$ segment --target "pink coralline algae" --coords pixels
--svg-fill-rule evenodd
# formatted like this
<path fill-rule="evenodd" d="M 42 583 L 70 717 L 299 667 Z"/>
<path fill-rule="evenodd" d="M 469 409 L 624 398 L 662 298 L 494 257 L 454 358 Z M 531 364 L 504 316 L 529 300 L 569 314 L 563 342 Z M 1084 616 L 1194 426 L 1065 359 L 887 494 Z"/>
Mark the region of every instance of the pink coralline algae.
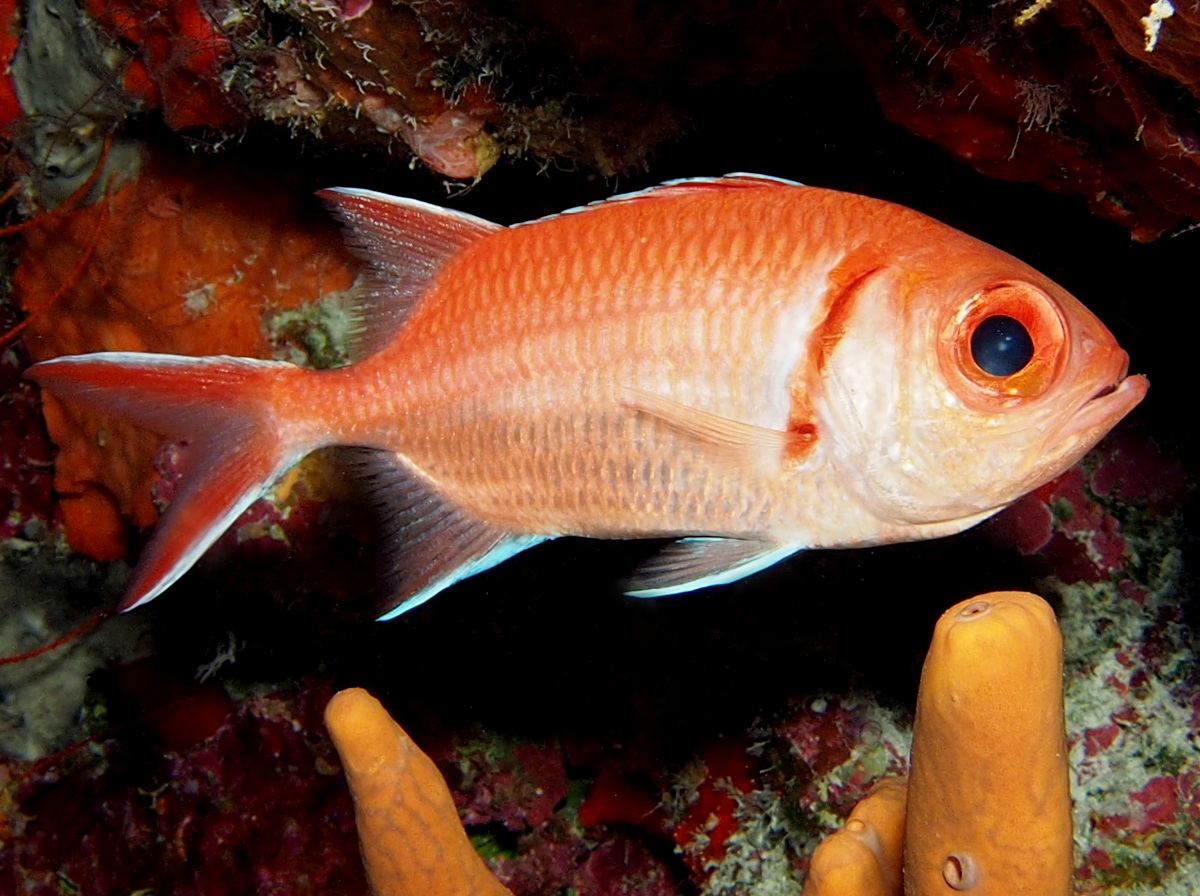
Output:
<path fill-rule="evenodd" d="M 809 855 L 822 831 L 834 828 L 880 777 L 906 771 L 909 736 L 904 713 L 858 695 L 824 695 L 798 702 L 773 724 L 748 732 L 745 738 L 719 738 L 702 747 L 692 759 L 672 771 L 651 767 L 641 769 L 613 756 L 592 756 L 600 770 L 578 815 L 590 835 L 639 827 L 646 844 L 669 843 L 684 861 L 692 884 L 711 894 L 743 894 L 754 881 L 777 888 L 768 892 L 798 892 Z"/>
<path fill-rule="evenodd" d="M 320 712 L 330 693 L 323 688 L 293 690 L 249 698 L 214 735 L 183 752 L 158 752 L 152 743 L 136 747 L 132 740 L 100 740 L 37 766 L 0 762 L 3 858 L 0 862 L 0 892 L 38 896 L 57 896 L 65 891 L 84 896 L 151 890 L 199 896 L 305 893 L 367 894 L 357 852 L 352 807 L 331 745 L 321 734 Z"/>
<path fill-rule="evenodd" d="M 777 734 L 788 744 L 789 751 L 803 770 L 803 788 L 790 794 L 788 798 L 804 804 L 826 807 L 834 812 L 847 814 L 867 793 L 877 778 L 887 775 L 903 775 L 907 769 L 908 742 L 903 717 L 860 698 L 828 696 L 815 698 L 797 708 L 777 729 Z"/>
<path fill-rule="evenodd" d="M 638 840 L 628 838 L 614 839 L 605 840 L 589 854 L 586 860 L 573 879 L 573 887 L 578 896 L 676 896 L 680 891 L 672 873 L 663 861 Z"/>
<path fill-rule="evenodd" d="M 456 750 L 454 765 L 462 787 L 472 795 L 458 804 L 467 826 L 498 822 L 512 832 L 544 825 L 551 819 L 558 803 L 567 796 L 568 781 L 561 752 L 557 748 L 529 743 L 510 743 L 495 740 L 490 742 L 467 742 Z"/>
<path fill-rule="evenodd" d="M 570 760 L 580 761 L 577 748 L 567 751 L 555 743 L 513 742 L 486 732 L 474 738 L 444 743 L 429 751 L 448 780 L 465 827 L 498 879 L 517 896 L 554 896 L 567 886 L 582 896 L 676 896 L 681 893 L 679 870 L 661 858 L 671 842 L 646 817 L 642 819 L 652 831 L 639 831 L 633 822 L 612 823 L 581 807 L 580 790 L 594 788 L 592 766 L 574 766 Z M 589 762 L 599 762 L 611 768 L 611 757 L 591 745 L 582 748 Z"/>
<path fill-rule="evenodd" d="M 1064 583 L 1099 582 L 1114 578 L 1130 589 L 1129 566 L 1136 558 L 1131 555 L 1126 530 L 1132 526 L 1136 531 L 1160 518 L 1168 520 L 1187 488 L 1187 474 L 1180 460 L 1166 453 L 1145 431 L 1131 425 L 1122 428 L 1105 439 L 1085 461 L 1029 494 L 987 524 L 987 531 L 995 542 L 1014 546 L 1034 559 L 1037 567 Z"/>

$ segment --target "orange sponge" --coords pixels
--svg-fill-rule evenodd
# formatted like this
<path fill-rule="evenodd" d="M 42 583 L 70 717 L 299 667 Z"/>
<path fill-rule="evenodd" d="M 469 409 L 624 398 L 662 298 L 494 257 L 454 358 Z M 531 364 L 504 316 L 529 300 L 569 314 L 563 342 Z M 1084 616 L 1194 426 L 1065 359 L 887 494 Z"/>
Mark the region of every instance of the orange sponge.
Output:
<path fill-rule="evenodd" d="M 268 357 L 273 349 L 267 322 L 275 314 L 350 287 L 359 264 L 343 246 L 337 226 L 323 215 L 301 186 L 230 158 L 212 159 L 158 153 L 150 156 L 138 177 L 95 204 L 44 215 L 25 230 L 19 261 L 13 276 L 13 296 L 31 316 L 25 340 L 33 361 L 66 354 L 119 350 Z M 44 396 L 48 431 L 59 448 L 54 485 L 62 497 L 67 536 L 73 547 L 101 560 L 124 555 L 126 519 L 144 528 L 158 516 L 150 495 L 158 437 L 109 417 Z"/>
<path fill-rule="evenodd" d="M 1053 611 L 1040 597 L 1020 592 L 996 592 L 959 603 L 940 617 L 924 664 L 914 728 L 905 841 L 905 891 L 908 896 L 929 896 L 967 890 L 974 896 L 1066 896 L 1072 891 L 1072 830 L 1062 688 L 1062 642 Z"/>
<path fill-rule="evenodd" d="M 325 720 L 340 756 L 354 800 L 359 837 L 368 880 L 375 896 L 511 896 L 511 892 L 497 881 L 470 843 L 462 826 L 450 792 L 436 766 L 390 717 L 379 701 L 361 688 L 353 688 L 336 693 L 326 708 Z"/>
<path fill-rule="evenodd" d="M 876 784 L 870 793 L 857 804 L 843 827 L 824 840 L 815 850 L 801 896 L 900 896 L 902 890 L 901 869 L 907 793 L 907 781 L 903 778 L 885 778 Z"/>

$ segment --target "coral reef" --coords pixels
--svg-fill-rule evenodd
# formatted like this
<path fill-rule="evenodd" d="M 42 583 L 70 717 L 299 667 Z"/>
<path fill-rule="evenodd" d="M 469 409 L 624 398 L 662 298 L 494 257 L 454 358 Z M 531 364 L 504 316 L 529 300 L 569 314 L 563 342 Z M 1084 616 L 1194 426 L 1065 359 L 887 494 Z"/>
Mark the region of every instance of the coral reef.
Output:
<path fill-rule="evenodd" d="M 909 0 L 876 0 L 861 19 L 837 23 L 844 39 L 867 73 L 886 115 L 913 132 L 935 141 L 988 176 L 1036 182 L 1051 189 L 1084 195 L 1095 213 L 1128 227 L 1136 239 L 1147 240 L 1200 217 L 1200 113 L 1197 106 L 1196 48 L 1200 27 L 1195 13 L 1174 6 L 1143 4 L 1085 0 L 963 5 L 950 8 Z"/>
<path fill-rule="evenodd" d="M 1104 441 L 1083 466 L 1027 499 L 990 525 L 994 537 L 1035 546 L 1030 558 L 1041 575 L 1044 592 L 1061 600 L 1066 662 L 1066 695 L 1076 846 L 1081 862 L 1075 890 L 1081 894 L 1148 892 L 1152 885 L 1183 893 L 1200 869 L 1188 844 L 1200 829 L 1197 801 L 1200 759 L 1195 738 L 1200 692 L 1196 684 L 1195 635 L 1186 622 L 1188 594 L 1183 566 L 1184 537 L 1178 513 L 1194 485 L 1175 454 L 1165 451 L 1144 432 L 1132 427 Z"/>
<path fill-rule="evenodd" d="M 145 107 L 161 109 L 167 125 L 177 130 L 197 126 L 228 127 L 240 124 L 245 119 L 232 94 L 223 87 L 225 69 L 233 63 L 233 48 L 227 33 L 237 18 L 218 18 L 235 12 L 231 4 L 202 2 L 198 0 L 129 0 L 120 3 L 109 0 L 83 0 L 83 9 L 96 25 L 126 48 L 136 48 L 122 57 L 123 69 L 120 73 L 120 85 L 127 95 Z"/>
<path fill-rule="evenodd" d="M 495 163 L 501 150 L 485 126 L 499 121 L 501 115 L 486 83 L 481 78 L 462 85 L 448 84 L 439 77 L 439 54 L 429 39 L 443 17 L 453 23 L 440 4 L 409 5 L 364 2 L 344 5 L 280 3 L 275 10 L 295 26 L 287 37 L 273 43 L 259 30 L 264 46 L 255 52 L 266 65 L 236 67 L 234 85 L 253 101 L 266 118 L 308 128 L 341 142 L 354 143 L 372 139 L 402 139 L 419 159 L 439 174 L 458 179 L 478 179 Z"/>
<path fill-rule="evenodd" d="M 265 357 L 279 348 L 293 357 L 307 347 L 294 339 L 319 328 L 294 315 L 307 304 L 325 308 L 352 283 L 358 264 L 343 247 L 338 231 L 288 180 L 268 183 L 259 171 L 215 161 L 194 160 L 184 167 L 174 154 L 150 153 L 142 173 L 101 201 L 39 218 L 23 231 L 21 253 L 13 275 L 12 298 L 31 314 L 24 340 L 32 359 L 97 350 L 142 350 L 191 354 L 230 354 Z M 124 557 L 128 538 L 124 516 L 143 528 L 157 517 L 151 487 L 157 477 L 152 465 L 159 438 L 97 413 L 47 398 L 44 404 L 49 431 L 58 449 L 54 484 L 60 499 L 68 541 L 77 549 L 101 560 Z M 337 356 L 326 347 L 328 361 Z"/>
<path fill-rule="evenodd" d="M 1063 717 L 1061 641 L 1051 608 L 1035 595 L 1007 591 L 973 598 L 950 608 L 939 621 L 922 674 L 908 784 L 887 778 L 860 801 L 844 827 L 818 848 L 804 893 L 814 896 L 885 896 L 900 893 L 902 848 L 906 893 L 939 894 L 945 886 L 988 893 L 1026 892 L 1035 886 L 1045 892 L 1070 892 L 1072 839 Z M 351 785 L 368 879 L 376 896 L 509 893 L 487 869 L 464 834 L 454 802 L 435 765 L 365 690 L 351 689 L 334 696 L 325 717 Z M 752 870 L 742 855 L 739 878 L 720 879 L 726 855 L 737 846 L 731 824 L 703 782 L 682 805 L 674 830 L 685 854 L 700 832 L 693 822 L 701 818 L 709 838 L 693 873 L 707 877 L 705 893 L 733 893 L 764 884 L 781 893 L 790 877 L 787 866 L 770 867 L 761 855 Z M 754 794 L 745 751 L 726 751 L 726 768 L 714 770 L 736 802 Z"/>
<path fill-rule="evenodd" d="M 16 0 L 5 0 L 0 6 L 0 71 L 5 72 L 0 78 L 0 133 L 4 133 L 10 124 L 21 115 L 20 106 L 12 80 L 8 73 L 18 45 L 17 16 L 18 5 Z"/>
<path fill-rule="evenodd" d="M 69 891 L 85 896 L 150 890 L 207 896 L 259 893 L 366 893 L 354 838 L 353 809 L 336 767 L 332 745 L 321 734 L 320 712 L 330 694 L 319 685 L 248 695 L 214 735 L 181 751 L 166 749 L 154 739 L 102 739 L 35 767 L 0 761 L 0 891 L 41 896 Z M 162 677 L 161 667 L 145 673 Z"/>
<path fill-rule="evenodd" d="M 758 85 L 780 76 L 801 78 L 806 94 L 825 89 L 831 79 L 868 78 L 887 116 L 993 177 L 1028 181 L 1085 197 L 1095 213 L 1121 224 L 1143 241 L 1200 220 L 1200 115 L 1197 111 L 1200 27 L 1195 10 L 1167 0 L 1031 0 L 1027 3 L 965 3 L 949 8 L 919 0 L 884 0 L 791 13 L 774 2 L 685 4 L 620 2 L 602 8 L 529 0 L 499 6 L 470 0 L 311 2 L 36 0 L 17 23 L 23 41 L 14 53 L 8 114 L 0 95 L 0 121 L 16 122 L 27 160 L 61 180 L 95 154 L 96 138 L 148 109 L 205 144 L 219 145 L 267 122 L 312 136 L 329 147 L 406 152 L 443 177 L 476 181 L 503 156 L 533 156 L 546 165 L 583 166 L 609 177 L 634 170 L 689 129 L 729 84 Z M 777 117 L 806 124 L 802 98 Z M 785 140 L 776 123 L 765 123 L 764 140 Z M 71 86 L 55 97 L 37 86 L 46 83 Z M 40 161 L 52 155 L 69 160 L 67 166 Z"/>
<path fill-rule="evenodd" d="M 519 896 L 550 896 L 571 885 L 586 896 L 672 896 L 691 891 L 718 896 L 799 894 L 813 847 L 844 821 L 881 778 L 908 772 L 908 713 L 880 698 L 853 693 L 809 696 L 744 734 L 709 741 L 680 763 L 640 748 L 574 738 L 540 741 L 479 733 L 434 736 L 426 748 L 444 777 L 473 844 L 504 886 Z M 1112 437 L 1083 467 L 1031 499 L 1049 512 L 1051 536 L 1042 529 L 1045 517 L 1018 510 L 1011 517 L 1034 520 L 1024 540 L 1042 545 L 1028 560 L 1060 569 L 1061 578 L 1045 572 L 1044 587 L 1062 605 L 1067 661 L 1066 698 L 1077 851 L 1076 887 L 1084 895 L 1184 892 L 1197 870 L 1189 845 L 1200 823 L 1195 797 L 1200 755 L 1194 745 L 1197 698 L 1188 629 L 1183 625 L 1179 532 L 1170 525 L 1182 497 L 1176 460 L 1135 429 Z M 147 761 L 143 738 L 106 736 L 44 768 L 9 762 L 6 817 L 17 833 L 4 873 L 39 882 L 63 853 L 48 831 L 68 803 L 100 807 L 84 820 L 58 822 L 87 846 L 112 852 L 106 860 L 133 869 L 129 886 L 170 881 L 208 848 L 259 835 L 258 797 L 277 799 L 269 776 L 284 774 L 296 820 L 286 823 L 289 838 L 316 837 L 322 823 L 299 805 L 303 793 L 326 793 L 305 805 L 324 806 L 332 765 L 312 726 L 328 692 L 316 682 L 308 689 L 267 699 L 235 690 L 235 710 L 210 738 L 155 731 L 151 743 L 174 750 L 166 760 Z M 143 838 L 112 845 L 112 817 L 132 818 L 139 831 L 149 824 L 142 795 L 164 785 L 185 804 L 177 810 L 170 801 Z M 334 841 L 296 848 L 354 861 L 348 804 L 341 801 Z M 247 845 L 244 863 L 266 863 L 284 892 L 295 891 L 306 863 L 290 870 Z M 134 844 L 192 836 L 201 844 L 158 853 Z M 299 760 L 283 748 L 282 773 L 275 766 L 279 745 L 300 742 L 325 760 Z M 992 538 L 1012 538 L 1014 519 L 993 523 Z M 220 758 L 219 770 L 195 790 L 196 768 L 210 768 Z M 155 712 L 156 698 L 139 697 L 138 715 Z M 74 866 L 64 873 L 81 884 Z M 210 806 L 228 806 L 228 818 Z"/>
<path fill-rule="evenodd" d="M 1195 445 L 1187 431 L 1193 337 L 1173 310 L 1194 278 L 1197 209 L 1196 16 L 1191 5 L 1113 0 L 932 3 L 904 0 L 786 9 L 776 2 L 637 3 L 304 2 L 34 0 L 0 4 L 0 121 L 6 175 L 21 186 L 4 222 L 32 219 L 28 241 L 11 239 L 32 331 L 68 350 L 117 346 L 250 352 L 331 366 L 341 359 L 339 290 L 353 278 L 353 261 L 307 195 L 316 187 L 350 183 L 443 201 L 441 157 L 480 182 L 450 204 L 495 220 L 521 220 L 613 192 L 670 177 L 753 169 L 898 199 L 990 238 L 1063 278 L 1115 329 L 1155 386 L 1145 407 L 1076 468 L 953 545 L 798 558 L 764 584 L 632 609 L 589 579 L 638 558 L 561 544 L 391 626 L 338 626 L 337 605 L 351 605 L 372 573 L 352 545 L 309 542 L 310 530 L 355 542 L 373 527 L 351 514 L 332 527 L 322 518 L 343 486 L 320 461 L 244 516 L 190 587 L 198 599 L 114 621 L 135 627 L 0 668 L 0 893 L 366 893 L 349 797 L 319 716 L 335 685 L 368 683 L 437 763 L 473 845 L 505 887 L 518 896 L 796 896 L 818 843 L 842 827 L 879 779 L 908 772 L 910 697 L 921 647 L 887 620 L 923 624 L 965 593 L 1029 587 L 1052 599 L 1063 627 L 1077 891 L 1082 896 L 1191 896 L 1200 877 L 1200 702 L 1184 508 L 1194 489 Z M 124 571 L 71 561 L 69 589 L 51 584 L 61 523 L 35 391 L 20 380 L 27 346 L 0 343 L 0 476 L 5 598 L 4 653 L 36 651 L 108 600 Z M 178 446 L 138 441 L 100 421 L 66 436 L 66 457 L 86 457 L 71 540 L 113 557 L 137 540 L 116 510 L 123 500 L 149 520 L 174 487 Z M 874 96 L 894 121 L 949 150 L 963 166 L 878 118 Z M 1180 236 L 1141 246 L 1085 212 L 1085 205 L 1144 240 L 1164 232 Z M 258 296 L 239 294 L 244 258 L 257 261 Z M 967 167 L 1065 194 L 974 178 Z M 154 661 L 142 661 L 144 625 L 162 646 Z M 878 580 L 895 556 L 910 575 Z M 116 492 L 88 477 L 111 465 Z M 880 624 L 892 653 L 864 639 Z M 300 268 L 308 285 L 275 292 Z M 850 671 L 832 684 L 814 666 Z M 274 616 L 262 607 L 282 598 L 294 604 Z M 0 332 L 21 326 L 5 309 Z"/>
<path fill-rule="evenodd" d="M 37 541 L 48 532 L 56 516 L 51 486 L 53 462 L 53 450 L 41 421 L 40 399 L 32 385 L 20 377 L 28 363 L 22 345 L 0 345 L 0 447 L 0 540 Z M 6 332 L 18 323 L 18 312 L 6 303 L 0 305 L 0 332 Z"/>

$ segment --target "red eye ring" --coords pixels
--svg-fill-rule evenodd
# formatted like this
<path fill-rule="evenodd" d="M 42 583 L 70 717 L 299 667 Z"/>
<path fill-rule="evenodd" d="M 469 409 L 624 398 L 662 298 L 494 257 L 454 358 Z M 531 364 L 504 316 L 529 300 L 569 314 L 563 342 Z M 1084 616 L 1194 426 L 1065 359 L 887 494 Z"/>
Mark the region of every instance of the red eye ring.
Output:
<path fill-rule="evenodd" d="M 960 306 L 942 330 L 943 343 L 949 350 L 950 370 L 946 372 L 954 382 L 964 383 L 969 397 L 992 404 L 999 400 L 1005 404 L 1019 403 L 1039 397 L 1054 383 L 1066 360 L 1066 323 L 1058 306 L 1049 295 L 1031 284 L 1019 282 L 1001 282 L 986 287 Z M 995 376 L 981 369 L 972 352 L 972 336 L 983 321 L 995 317 L 1009 317 L 1020 323 L 1028 333 L 1033 345 L 1032 357 L 1021 369 L 1007 376 Z"/>

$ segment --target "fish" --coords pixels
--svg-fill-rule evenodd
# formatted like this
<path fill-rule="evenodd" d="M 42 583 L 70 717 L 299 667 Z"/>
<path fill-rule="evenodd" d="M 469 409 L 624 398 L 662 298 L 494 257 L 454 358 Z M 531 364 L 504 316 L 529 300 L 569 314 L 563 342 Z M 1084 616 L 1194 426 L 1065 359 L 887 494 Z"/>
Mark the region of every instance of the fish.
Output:
<path fill-rule="evenodd" d="M 121 608 L 141 606 L 171 586 L 272 483 L 309 452 L 346 445 L 347 462 L 384 520 L 384 620 L 541 542 L 562 536 L 674 539 L 629 575 L 627 594 L 652 598 L 737 581 L 804 549 L 858 547 L 947 536 L 978 523 L 1073 465 L 1147 394 L 1147 377 L 1128 374 L 1128 356 L 1101 322 L 1068 292 L 1018 259 L 916 211 L 881 200 L 761 175 L 740 174 L 675 181 L 509 227 L 421 201 L 349 187 L 319 192 L 364 264 L 353 302 L 358 329 L 349 365 L 317 371 L 273 360 L 108 352 L 54 358 L 30 367 L 28 377 L 61 399 L 84 403 L 185 443 L 182 482 L 138 559 Z"/>

